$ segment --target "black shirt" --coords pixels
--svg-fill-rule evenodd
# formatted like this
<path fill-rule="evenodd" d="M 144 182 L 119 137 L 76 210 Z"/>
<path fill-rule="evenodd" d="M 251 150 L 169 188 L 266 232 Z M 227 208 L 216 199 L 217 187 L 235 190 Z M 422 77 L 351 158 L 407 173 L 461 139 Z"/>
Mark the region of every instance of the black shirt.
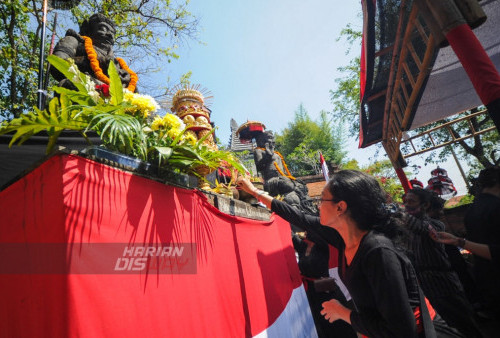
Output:
<path fill-rule="evenodd" d="M 465 216 L 464 221 L 467 233 L 467 238 L 473 242 L 489 245 L 492 257 L 492 261 L 474 255 L 474 272 L 477 284 L 484 293 L 484 295 L 494 302 L 500 302 L 500 266 L 499 262 L 500 230 L 500 198 L 490 194 L 484 193 L 477 196 Z"/>
<path fill-rule="evenodd" d="M 325 241 L 339 250 L 339 273 L 342 280 L 350 292 L 356 308 L 351 313 L 351 324 L 356 331 L 371 337 L 417 337 L 415 319 L 413 311 L 419 304 L 418 282 L 411 264 L 407 258 L 397 252 L 389 239 L 382 235 L 371 231 L 365 235 L 350 265 L 347 267 L 344 251 L 345 245 L 338 232 L 330 227 L 325 227 L 320 224 L 319 217 L 304 214 L 292 206 L 274 199 L 271 205 L 271 210 L 286 220 L 304 228 L 307 232 L 313 232 L 322 237 Z"/>
<path fill-rule="evenodd" d="M 433 240 L 429 234 L 430 226 L 436 231 L 445 231 L 445 226 L 442 222 L 425 216 L 422 218 L 417 218 L 410 215 L 406 225 L 409 231 L 408 235 L 407 248 L 413 255 L 413 261 L 421 287 L 425 295 L 432 303 L 441 297 L 445 297 L 463 292 L 463 288 L 456 272 L 452 270 L 444 245 Z"/>

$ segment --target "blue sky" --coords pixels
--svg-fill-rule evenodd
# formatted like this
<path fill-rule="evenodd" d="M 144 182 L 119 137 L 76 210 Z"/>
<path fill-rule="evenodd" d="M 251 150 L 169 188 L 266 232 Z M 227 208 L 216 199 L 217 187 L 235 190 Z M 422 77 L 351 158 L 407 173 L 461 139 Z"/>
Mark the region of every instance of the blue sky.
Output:
<path fill-rule="evenodd" d="M 335 41 L 342 28 L 351 22 L 361 25 L 361 19 L 357 16 L 361 4 L 357 1 L 311 1 L 285 0 L 220 1 L 194 1 L 190 3 L 190 11 L 200 17 L 202 30 L 199 36 L 205 45 L 192 43 L 179 49 L 180 58 L 168 67 L 168 74 L 173 80 L 188 71 L 192 71 L 191 82 L 200 84 L 210 90 L 214 97 L 212 106 L 212 120 L 218 126 L 217 135 L 223 143 L 228 143 L 230 132 L 229 122 L 232 117 L 240 124 L 248 119 L 261 121 L 271 130 L 279 132 L 291 121 L 295 110 L 302 102 L 312 117 L 316 118 L 321 110 L 332 110 L 328 92 L 335 86 L 334 80 L 338 75 L 337 68 L 348 63 L 351 57 L 345 55 L 347 44 Z"/>
<path fill-rule="evenodd" d="M 335 79 L 342 75 L 336 68 L 343 66 L 360 53 L 360 46 L 353 46 L 350 55 L 345 55 L 349 45 L 344 41 L 336 41 L 341 30 L 349 23 L 361 31 L 362 19 L 359 15 L 361 8 L 360 1 L 294 0 L 256 0 L 252 1 L 230 0 L 200 0 L 189 3 L 189 10 L 200 19 L 200 39 L 204 44 L 192 42 L 188 45 L 181 46 L 178 52 L 180 59 L 171 63 L 159 76 L 175 79 L 192 70 L 191 82 L 206 88 L 214 95 L 212 106 L 212 120 L 218 128 L 217 136 L 226 145 L 230 136 L 230 119 L 234 118 L 240 125 L 248 119 L 262 121 L 270 131 L 281 132 L 293 119 L 295 110 L 302 103 L 312 118 L 317 118 L 321 110 L 332 111 L 329 91 L 335 88 Z M 356 140 L 346 137 L 345 148 L 348 152 L 347 157 L 356 159 L 362 166 L 374 161 L 375 146 L 358 150 Z M 420 172 L 410 176 L 426 183 L 436 165 L 424 165 L 423 156 L 411 159 L 410 164 L 421 166 Z M 453 160 L 439 166 L 446 169 L 461 194 L 465 193 L 465 185 Z M 386 158 L 382 148 L 378 160 Z"/>

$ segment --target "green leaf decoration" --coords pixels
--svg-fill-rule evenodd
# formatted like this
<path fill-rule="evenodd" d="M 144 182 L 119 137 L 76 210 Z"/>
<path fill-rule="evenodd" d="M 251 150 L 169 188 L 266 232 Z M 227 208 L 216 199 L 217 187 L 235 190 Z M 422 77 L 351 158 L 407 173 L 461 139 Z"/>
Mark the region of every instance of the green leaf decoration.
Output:
<path fill-rule="evenodd" d="M 78 107 L 81 111 L 75 116 L 83 115 L 88 116 L 92 116 L 92 118 L 96 115 L 103 113 L 124 114 L 127 109 L 133 106 L 127 102 L 125 102 L 125 101 L 120 104 L 115 106 L 111 105 L 107 105 L 89 106 L 91 107 L 85 106 L 78 106 Z"/>
<path fill-rule="evenodd" d="M 0 134 L 13 133 L 10 146 L 23 143 L 32 136 L 42 131 L 46 131 L 48 136 L 47 153 L 51 152 L 55 146 L 58 138 L 63 130 L 74 130 L 80 132 L 85 139 L 90 142 L 85 133 L 90 130 L 97 132 L 106 148 L 147 161 L 156 162 L 160 168 L 165 166 L 176 171 L 196 175 L 202 179 L 200 169 L 214 169 L 220 166 L 223 160 L 227 162 L 241 172 L 245 171 L 238 161 L 231 153 L 208 147 L 205 142 L 209 136 L 213 134 L 214 130 L 198 140 L 194 146 L 185 140 L 186 128 L 172 139 L 168 129 L 151 128 L 151 120 L 144 117 L 139 108 L 124 100 L 124 91 L 115 63 L 111 62 L 108 68 L 110 83 L 109 91 L 112 98 L 108 100 L 99 96 L 94 89 L 95 84 L 89 77 L 79 71 L 75 64 L 54 56 L 49 56 L 48 61 L 75 85 L 76 90 L 55 86 L 54 91 L 60 95 L 49 101 L 46 111 L 36 109 L 13 120 L 0 125 Z"/>
<path fill-rule="evenodd" d="M 117 105 L 123 102 L 123 86 L 115 65 L 113 61 L 109 63 L 108 72 L 110 80 L 109 90 L 111 97 L 110 103 L 113 105 Z"/>
<path fill-rule="evenodd" d="M 176 146 L 174 149 L 174 154 L 172 154 L 172 158 L 190 158 L 198 161 L 203 162 L 203 158 L 200 155 L 195 149 L 188 146 Z"/>
<path fill-rule="evenodd" d="M 56 144 L 58 138 L 63 129 L 59 129 L 61 130 L 56 131 L 51 135 L 49 135 L 49 141 L 47 145 L 46 152 L 46 154 L 48 154 L 52 151 Z"/>
<path fill-rule="evenodd" d="M 49 112 L 36 109 L 32 112 L 25 114 L 18 118 L 13 120 L 7 125 L 0 127 L 0 135 L 12 132 L 15 132 L 10 142 L 9 147 L 17 143 L 19 146 L 32 136 L 44 130 L 46 130 L 49 135 L 49 143 L 46 150 L 47 154 L 51 152 L 61 131 L 65 129 L 74 130 L 82 132 L 87 127 L 88 122 L 72 118 L 70 114 L 58 114 L 59 110 L 59 102 L 56 97 L 49 104 Z"/>
<path fill-rule="evenodd" d="M 56 97 L 49 101 L 49 103 L 48 108 L 49 112 L 56 112 L 59 107 L 60 107 L 60 103 L 58 98 Z"/>
<path fill-rule="evenodd" d="M 174 159 L 170 158 L 168 162 L 169 165 L 174 168 L 184 169 L 193 166 L 194 161 L 189 159 Z"/>
<path fill-rule="evenodd" d="M 79 71 L 76 65 L 74 65 L 75 73 L 73 73 L 69 70 L 71 66 L 70 62 L 67 61 L 54 55 L 50 55 L 47 57 L 47 61 L 58 70 L 69 80 L 73 83 L 79 92 L 89 95 L 87 89 L 83 83 L 91 79 L 87 80 L 87 77 Z M 76 76 L 78 80 L 75 79 L 75 75 Z"/>
<path fill-rule="evenodd" d="M 87 94 L 76 91 L 61 87 L 55 87 L 53 88 L 55 92 L 61 94 L 65 94 L 68 100 L 70 100 L 78 104 L 87 106 L 91 106 L 95 105 L 95 103 L 93 99 Z"/>
<path fill-rule="evenodd" d="M 128 155 L 134 155 L 134 144 L 137 140 L 142 138 L 142 127 L 139 121 L 135 117 L 124 114 L 118 114 L 102 113 L 95 116 L 90 123 L 88 129 L 94 130 L 98 133 L 105 144 L 109 146 L 112 150 L 116 150 Z M 146 158 L 139 157 L 144 160 L 146 160 Z"/>
<path fill-rule="evenodd" d="M 182 137 L 188 129 L 187 127 L 183 129 L 172 142 L 171 146 L 176 146 Z"/>
<path fill-rule="evenodd" d="M 153 149 L 157 151 L 159 156 L 158 157 L 158 165 L 160 168 L 163 164 L 167 163 L 167 161 L 171 156 L 173 152 L 173 149 L 170 147 L 164 147 L 154 146 Z"/>

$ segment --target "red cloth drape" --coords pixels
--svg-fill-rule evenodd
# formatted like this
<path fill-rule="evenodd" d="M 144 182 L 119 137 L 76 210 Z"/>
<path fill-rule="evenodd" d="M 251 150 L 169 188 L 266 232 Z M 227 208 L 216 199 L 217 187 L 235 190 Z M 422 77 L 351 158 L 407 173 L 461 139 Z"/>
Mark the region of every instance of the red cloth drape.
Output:
<path fill-rule="evenodd" d="M 207 336 L 214 337 L 233 337 L 252 336 L 264 330 L 277 319 L 290 298 L 292 291 L 302 284 L 291 243 L 289 223 L 273 215 L 269 223 L 225 215 L 210 205 L 202 193 L 166 185 L 73 155 L 56 155 L 0 193 L 0 255 L 8 243 L 22 243 L 28 250 L 33 243 L 68 243 L 66 264 L 72 266 L 73 274 L 30 274 L 28 265 L 38 260 L 27 253 L 31 263 L 27 264 L 25 273 L 0 275 L 0 337 L 63 337 L 72 336 L 105 337 Z M 124 243 L 147 246 L 174 243 L 194 243 L 196 250 L 196 272 L 184 274 L 158 274 L 150 269 L 139 273 L 119 274 L 112 270 L 91 274 L 92 268 L 105 261 L 106 253 L 102 247 L 112 243 Z M 88 272 L 78 274 L 78 269 L 84 269 Z M 80 243 L 97 244 L 83 247 Z"/>
<path fill-rule="evenodd" d="M 460 61 L 471 81 L 475 89 L 483 104 L 487 105 L 496 99 L 500 99 L 500 75 L 492 61 L 467 23 L 456 27 L 449 32 L 446 37 L 450 45 Z"/>

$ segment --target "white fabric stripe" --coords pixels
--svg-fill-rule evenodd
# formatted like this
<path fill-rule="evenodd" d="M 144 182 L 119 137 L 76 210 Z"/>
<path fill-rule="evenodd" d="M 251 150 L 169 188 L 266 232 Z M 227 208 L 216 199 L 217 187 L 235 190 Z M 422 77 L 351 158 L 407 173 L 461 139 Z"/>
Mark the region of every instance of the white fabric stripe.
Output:
<path fill-rule="evenodd" d="M 352 298 L 351 297 L 348 290 L 341 280 L 338 273 L 338 267 L 334 267 L 336 268 L 330 268 L 329 271 L 329 275 L 330 277 L 335 279 L 335 281 L 348 301 Z"/>
<path fill-rule="evenodd" d="M 272 325 L 254 337 L 262 338 L 271 337 L 308 337 L 317 337 L 317 334 L 305 291 L 303 285 L 293 290 L 291 297 L 282 313 Z"/>

